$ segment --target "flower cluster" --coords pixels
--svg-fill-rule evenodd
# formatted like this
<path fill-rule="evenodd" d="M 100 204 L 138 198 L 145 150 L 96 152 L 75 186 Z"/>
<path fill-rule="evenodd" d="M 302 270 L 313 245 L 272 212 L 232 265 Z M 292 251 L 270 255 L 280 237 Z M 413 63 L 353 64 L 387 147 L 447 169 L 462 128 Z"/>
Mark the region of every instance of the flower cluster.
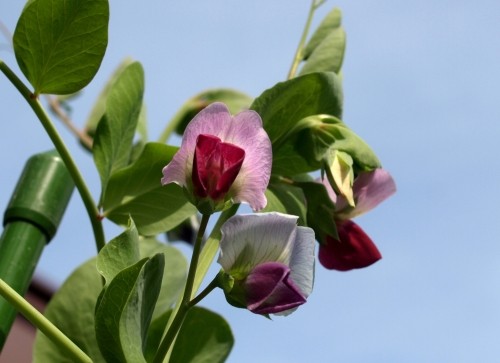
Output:
<path fill-rule="evenodd" d="M 234 116 L 230 114 L 228 109 L 223 103 L 213 103 L 198 113 L 186 128 L 180 149 L 163 171 L 162 184 L 176 183 L 183 187 L 188 198 L 202 214 L 208 215 L 226 208 L 233 203 L 247 202 L 255 212 L 265 207 L 267 202 L 265 194 L 270 179 L 272 159 L 271 141 L 263 128 L 260 116 L 255 111 L 244 111 Z M 299 217 L 273 212 L 257 214 L 232 216 L 221 228 L 220 253 L 218 261 L 223 268 L 218 276 L 218 286 L 222 288 L 229 303 L 261 315 L 276 314 L 287 315 L 305 302 L 313 288 L 315 234 L 311 228 L 297 225 Z M 373 208 L 395 192 L 395 184 L 390 174 L 381 168 L 359 173 L 352 183 L 343 186 L 342 190 L 337 194 L 326 180 L 322 181 L 335 207 L 335 217 L 332 223 L 336 225 L 337 236 L 327 236 L 320 242 L 319 261 L 325 268 L 343 271 L 369 266 L 381 258 L 381 254 L 369 236 L 351 219 Z M 349 179 L 341 176 L 342 181 L 347 183 Z M 351 159 L 346 153 L 343 158 Z"/>

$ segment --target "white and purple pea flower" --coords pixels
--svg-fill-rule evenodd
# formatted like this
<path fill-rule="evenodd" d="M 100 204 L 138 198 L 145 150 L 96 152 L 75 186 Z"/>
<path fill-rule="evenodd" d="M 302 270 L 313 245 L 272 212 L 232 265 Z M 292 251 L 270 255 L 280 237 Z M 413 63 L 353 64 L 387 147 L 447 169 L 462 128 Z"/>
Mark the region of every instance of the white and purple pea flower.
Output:
<path fill-rule="evenodd" d="M 222 236 L 220 244 L 221 251 L 217 262 L 222 266 L 222 287 L 228 302 L 236 307 L 245 308 L 254 313 L 264 315 L 270 314 L 287 315 L 294 311 L 298 306 L 305 303 L 313 288 L 315 235 L 311 228 L 297 226 L 298 217 L 279 213 L 274 212 L 258 214 L 232 216 L 222 227 Z"/>
<path fill-rule="evenodd" d="M 264 193 L 269 182 L 272 163 L 272 150 L 271 141 L 263 128 L 261 118 L 255 111 L 247 110 L 232 116 L 225 104 L 218 102 L 211 104 L 198 113 L 188 125 L 185 130 L 180 148 L 171 161 L 163 170 L 162 184 L 176 183 L 186 189 L 189 200 L 204 214 L 210 214 L 223 209 L 232 203 L 248 203 L 255 212 L 265 207 L 267 200 Z"/>

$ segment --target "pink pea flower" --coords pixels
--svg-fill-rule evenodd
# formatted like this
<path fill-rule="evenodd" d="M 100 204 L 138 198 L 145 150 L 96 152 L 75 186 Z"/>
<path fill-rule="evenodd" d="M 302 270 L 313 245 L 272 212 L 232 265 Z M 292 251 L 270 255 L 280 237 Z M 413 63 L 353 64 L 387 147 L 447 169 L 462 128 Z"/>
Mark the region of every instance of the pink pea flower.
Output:
<path fill-rule="evenodd" d="M 262 125 L 262 120 L 256 112 L 248 110 L 232 116 L 225 104 L 217 102 L 211 104 L 198 113 L 188 125 L 185 130 L 180 148 L 171 161 L 163 170 L 163 177 L 161 181 L 163 185 L 174 182 L 186 189 L 191 200 L 202 213 L 210 214 L 215 211 L 223 209 L 229 203 L 247 202 L 255 212 L 266 206 L 267 200 L 264 194 L 270 179 L 272 160 L 272 149 L 270 140 Z"/>
<path fill-rule="evenodd" d="M 312 290 L 314 274 L 314 255 L 315 239 L 313 229 L 306 227 L 297 227 L 298 217 L 279 213 L 273 212 L 260 214 L 232 216 L 221 228 L 222 234 L 220 245 L 221 250 L 218 260 L 222 267 L 224 277 L 228 281 L 222 285 L 228 302 L 235 306 L 245 308 L 256 314 L 269 314 L 288 315 L 305 302 Z"/>
<path fill-rule="evenodd" d="M 319 261 L 325 268 L 343 271 L 366 267 L 380 260 L 382 256 L 371 238 L 355 223 L 351 219 L 372 209 L 396 192 L 396 186 L 394 180 L 388 172 L 382 169 L 376 169 L 369 172 L 364 172 L 358 175 L 353 184 L 353 192 L 356 205 L 352 208 L 343 196 L 337 196 L 326 179 L 322 180 L 331 198 L 335 202 L 336 212 L 335 221 L 339 239 L 329 236 L 320 244 L 319 255 Z"/>

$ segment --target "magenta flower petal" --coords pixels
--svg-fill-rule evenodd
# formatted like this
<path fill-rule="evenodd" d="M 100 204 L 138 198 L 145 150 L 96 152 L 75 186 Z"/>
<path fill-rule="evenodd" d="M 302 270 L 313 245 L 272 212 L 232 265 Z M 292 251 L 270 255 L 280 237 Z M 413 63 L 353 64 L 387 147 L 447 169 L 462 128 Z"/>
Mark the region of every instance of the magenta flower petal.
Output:
<path fill-rule="evenodd" d="M 259 265 L 253 269 L 246 279 L 245 284 L 245 290 L 247 294 L 247 308 L 251 311 L 258 314 L 273 314 L 292 309 L 306 302 L 306 298 L 302 294 L 300 290 L 295 284 L 290 277 L 290 268 L 282 263 L 273 262 L 270 262 Z"/>
<path fill-rule="evenodd" d="M 202 198 L 209 196 L 214 200 L 222 198 L 229 190 L 240 170 L 245 156 L 244 150 L 234 145 L 228 143 L 224 143 L 216 136 L 200 134 L 197 141 L 194 158 L 192 178 L 194 190 L 195 194 Z"/>
<path fill-rule="evenodd" d="M 356 224 L 350 220 L 336 222 L 340 241 L 328 236 L 325 243 L 320 245 L 319 256 L 320 263 L 326 268 L 344 271 L 366 267 L 376 262 L 382 258 L 381 254 L 369 236 Z"/>
<path fill-rule="evenodd" d="M 259 115 L 253 111 L 244 111 L 232 117 L 227 107 L 221 103 L 213 103 L 196 115 L 186 128 L 180 148 L 171 161 L 163 170 L 162 184 L 176 183 L 190 190 L 195 187 L 199 189 L 199 185 L 193 187 L 192 182 L 194 156 L 199 135 L 218 138 L 221 142 L 220 151 L 225 156 L 224 160 L 228 160 L 229 150 L 232 146 L 242 149 L 244 153 L 244 158 L 238 173 L 233 172 L 238 168 L 233 168 L 231 172 L 226 174 L 227 178 L 222 181 L 225 186 L 221 190 L 226 188 L 228 181 L 236 175 L 232 183 L 227 191 L 227 195 L 235 202 L 246 202 L 255 210 L 259 210 L 265 207 L 267 201 L 264 193 L 268 185 L 271 172 L 272 156 L 271 143 L 267 134 L 262 127 L 262 121 Z M 195 184 L 201 180 L 197 174 Z M 221 197 L 219 194 L 215 193 L 217 197 Z"/>

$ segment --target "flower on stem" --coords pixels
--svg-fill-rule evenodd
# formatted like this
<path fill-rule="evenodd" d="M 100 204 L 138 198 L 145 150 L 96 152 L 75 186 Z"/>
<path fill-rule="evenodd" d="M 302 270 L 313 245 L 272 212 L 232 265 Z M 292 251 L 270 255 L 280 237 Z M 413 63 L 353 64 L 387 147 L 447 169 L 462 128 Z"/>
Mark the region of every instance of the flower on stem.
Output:
<path fill-rule="evenodd" d="M 217 262 L 222 265 L 221 284 L 229 303 L 237 307 L 246 308 L 256 314 L 274 314 L 287 315 L 294 311 L 301 304 L 305 303 L 312 290 L 314 271 L 314 255 L 315 239 L 313 230 L 307 227 L 297 227 L 298 217 L 274 212 L 249 215 L 238 215 L 231 218 L 222 226 L 221 251 Z"/>
<path fill-rule="evenodd" d="M 369 172 L 363 172 L 358 175 L 353 184 L 353 193 L 355 201 L 355 207 L 350 206 L 347 200 L 341 195 L 337 196 L 327 181 L 322 181 L 335 205 L 335 221 L 339 238 L 327 236 L 325 241 L 320 242 L 319 257 L 320 263 L 328 269 L 333 269 L 343 271 L 366 267 L 378 261 L 382 256 L 371 238 L 355 223 L 351 219 L 372 209 L 396 192 L 396 186 L 394 180 L 388 172 L 382 169 L 376 169 Z"/>
<path fill-rule="evenodd" d="M 185 130 L 180 148 L 171 161 L 163 170 L 162 184 L 176 183 L 185 188 L 190 199 L 204 215 L 226 208 L 231 203 L 247 202 L 255 212 L 265 207 L 268 202 L 264 194 L 268 184 L 271 172 L 272 158 L 272 151 L 270 139 L 262 126 L 262 120 L 256 112 L 249 110 L 231 116 L 227 106 L 219 102 L 211 104 L 198 113 L 188 125 Z"/>

